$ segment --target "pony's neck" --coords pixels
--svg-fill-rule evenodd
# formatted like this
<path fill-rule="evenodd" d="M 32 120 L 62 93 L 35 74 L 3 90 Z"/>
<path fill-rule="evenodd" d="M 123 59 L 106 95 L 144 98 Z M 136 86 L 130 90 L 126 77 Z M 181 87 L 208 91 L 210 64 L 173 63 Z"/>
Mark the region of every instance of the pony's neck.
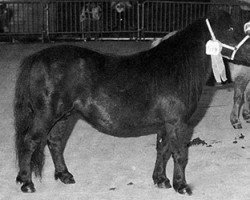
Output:
<path fill-rule="evenodd" d="M 208 29 L 204 18 L 199 20 L 188 26 L 184 29 L 177 32 L 176 34 L 165 40 L 164 40 L 154 48 L 152 49 L 152 53 L 156 55 L 160 52 L 165 52 L 164 54 L 174 55 L 174 53 L 178 53 L 178 51 L 175 51 L 180 49 L 185 50 L 185 48 L 188 52 L 188 48 L 192 45 L 196 43 L 200 43 L 200 45 L 204 46 L 204 51 L 205 49 L 205 45 L 208 40 L 212 38 Z"/>
<path fill-rule="evenodd" d="M 206 24 L 206 18 L 203 18 L 198 20 L 192 24 L 191 24 L 181 31 L 179 32 L 177 40 L 182 40 L 182 37 L 185 41 L 185 38 L 189 38 L 190 40 L 199 41 L 208 41 L 211 37 L 209 30 Z"/>

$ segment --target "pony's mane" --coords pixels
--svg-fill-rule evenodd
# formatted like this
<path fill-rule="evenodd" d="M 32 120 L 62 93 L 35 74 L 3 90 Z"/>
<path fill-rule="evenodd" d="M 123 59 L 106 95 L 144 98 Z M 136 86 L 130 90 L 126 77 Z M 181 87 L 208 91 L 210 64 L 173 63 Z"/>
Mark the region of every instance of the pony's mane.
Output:
<path fill-rule="evenodd" d="M 177 54 L 185 54 L 185 52 L 189 52 L 189 48 L 196 43 L 202 41 L 204 41 L 204 37 L 208 36 L 209 32 L 206 25 L 205 18 L 202 18 L 197 20 L 193 23 L 189 25 L 184 29 L 179 31 L 178 32 L 167 39 L 166 40 L 162 40 L 158 45 L 146 51 L 138 53 L 142 55 L 144 58 L 144 62 L 148 62 L 147 58 L 150 59 L 154 58 L 154 56 L 159 58 L 159 55 L 162 55 L 162 57 L 169 57 L 169 56 L 174 57 L 178 57 L 182 56 Z"/>
<path fill-rule="evenodd" d="M 157 46 L 166 46 L 166 45 L 174 47 L 177 43 L 178 44 L 178 48 L 184 45 L 181 44 L 185 44 L 187 40 L 190 41 L 194 41 L 204 36 L 204 28 L 207 28 L 205 22 L 205 18 L 202 18 L 195 21 L 195 22 L 189 25 L 185 28 L 177 32 L 169 37 L 169 38 L 162 40 L 161 41 Z"/>

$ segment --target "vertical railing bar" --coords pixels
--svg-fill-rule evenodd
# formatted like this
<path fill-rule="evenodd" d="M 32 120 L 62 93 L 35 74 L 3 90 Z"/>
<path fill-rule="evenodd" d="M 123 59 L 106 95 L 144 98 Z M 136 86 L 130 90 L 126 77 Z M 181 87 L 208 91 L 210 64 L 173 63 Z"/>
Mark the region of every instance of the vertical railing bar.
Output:
<path fill-rule="evenodd" d="M 63 2 L 60 2 L 61 6 L 61 11 L 60 9 L 61 13 L 60 17 L 61 19 L 61 25 L 60 23 L 61 27 L 60 32 L 63 32 L 64 31 L 64 27 L 63 29 L 64 25 L 63 27 L 64 23 L 63 12 L 64 6 Z"/>
<path fill-rule="evenodd" d="M 100 18 L 98 24 L 99 28 L 98 26 L 99 37 L 102 37 L 103 27 L 104 27 L 103 24 L 103 9 L 104 11 L 103 7 L 103 3 L 105 2 L 101 2 L 100 4 L 101 6 L 100 5 L 101 9 L 100 13 L 101 11 Z"/>
<path fill-rule="evenodd" d="M 207 14 L 204 12 L 206 12 L 206 8 L 205 10 L 206 5 L 204 4 L 202 4 L 201 7 L 201 13 L 202 17 L 201 15 L 202 18 L 204 14 L 203 13 Z"/>
<path fill-rule="evenodd" d="M 168 25 L 168 31 L 171 32 L 171 28 L 172 24 L 171 26 L 172 22 L 172 9 L 171 11 L 172 7 L 172 3 L 170 2 L 169 1 L 168 14 L 168 20 L 169 18 Z"/>
<path fill-rule="evenodd" d="M 20 9 L 19 11 L 20 5 L 20 3 L 17 3 L 17 31 L 19 34 L 19 22 L 20 24 L 19 20 L 20 22 L 20 15 L 19 17 L 20 13 Z"/>
<path fill-rule="evenodd" d="M 184 25 L 184 6 L 182 3 L 181 8 L 182 12 L 181 13 L 181 29 L 183 29 Z"/>
<path fill-rule="evenodd" d="M 153 27 L 153 31 L 157 31 L 158 29 L 158 3 L 155 2 L 154 5 L 155 9 L 154 10 L 155 17 L 154 18 L 154 22 L 156 23 L 152 23 L 156 25 Z"/>
<path fill-rule="evenodd" d="M 27 28 L 26 33 L 29 34 L 30 27 L 29 18 L 29 12 L 28 11 L 29 7 L 29 3 L 27 3 L 25 4 L 24 2 L 25 7 L 24 5 L 25 14 L 26 12 L 25 17 L 25 18 L 27 21 Z"/>
<path fill-rule="evenodd" d="M 50 38 L 51 24 L 52 24 L 51 19 L 51 17 L 54 15 L 50 16 L 51 9 L 50 11 L 51 2 L 48 2 L 47 4 L 48 8 L 47 6 L 48 12 L 47 10 L 48 16 L 47 15 L 48 21 L 48 25 L 47 29 L 48 33 L 47 32 L 47 37 Z"/>
<path fill-rule="evenodd" d="M 75 27 L 76 25 L 76 19 L 75 21 L 76 17 L 76 13 L 75 8 L 76 2 L 72 2 L 72 9 L 71 7 L 72 11 L 72 20 L 71 18 L 72 22 L 72 29 L 75 34 L 77 31 Z"/>
<path fill-rule="evenodd" d="M 61 16 L 61 2 L 57 2 L 57 32 L 59 33 L 61 29 L 61 25 L 62 21 Z"/>
<path fill-rule="evenodd" d="M 71 3 L 69 2 L 65 2 L 65 11 L 66 15 L 65 18 L 66 16 L 65 21 L 65 32 L 69 32 L 69 26 L 68 28 L 69 20 L 68 6 L 68 3 Z"/>
<path fill-rule="evenodd" d="M 189 4 L 186 4 L 186 9 L 187 7 L 186 11 L 187 9 L 186 15 L 186 19 L 185 17 L 186 21 L 185 28 L 188 24 L 189 12 Z"/>
<path fill-rule="evenodd" d="M 176 15 L 175 17 L 176 13 L 176 5 L 175 7 L 176 3 L 174 3 L 172 4 L 173 10 L 173 27 L 172 31 L 176 30 Z"/>
<path fill-rule="evenodd" d="M 73 23 L 72 22 L 73 17 L 72 19 L 72 3 L 74 2 L 68 2 L 69 6 L 69 30 L 72 34 L 73 31 L 72 26 Z"/>
<path fill-rule="evenodd" d="M 59 16 L 59 11 L 58 13 L 59 9 L 57 8 L 59 8 L 58 4 L 60 3 L 56 2 L 55 1 L 55 6 L 56 12 L 55 10 L 56 14 L 56 32 L 58 32 L 59 28 L 59 18 L 58 20 Z"/>
<path fill-rule="evenodd" d="M 126 19 L 128 15 L 127 11 L 128 13 L 129 11 L 129 9 L 125 9 L 124 13 L 123 11 L 124 14 L 122 22 L 123 21 L 122 27 L 123 25 L 123 31 L 126 31 L 126 26 L 127 20 Z"/>
<path fill-rule="evenodd" d="M 155 4 L 155 11 L 154 9 L 155 15 L 154 20 L 155 24 L 154 22 L 155 25 L 153 31 L 156 30 L 154 31 L 158 31 L 158 3 L 155 2 L 154 6 Z"/>
<path fill-rule="evenodd" d="M 198 4 L 198 18 L 202 17 L 201 16 L 201 5 L 203 4 Z"/>
<path fill-rule="evenodd" d="M 129 37 L 132 38 L 130 37 L 134 37 L 134 33 L 135 21 L 137 17 L 135 15 L 135 9 L 137 9 L 137 3 L 136 5 L 137 1 L 136 3 L 132 3 L 132 7 L 129 10 L 127 21 L 128 21 L 127 24 L 127 29 L 130 35 Z"/>
<path fill-rule="evenodd" d="M 27 33 L 31 32 L 30 31 L 30 27 L 29 18 L 29 4 L 28 2 L 24 8 L 26 9 L 26 13 L 25 11 L 26 15 L 25 17 L 27 21 Z"/>
<path fill-rule="evenodd" d="M 141 35 L 140 36 L 140 38 L 145 35 L 144 34 L 145 29 L 144 31 L 145 24 L 144 26 L 145 18 L 145 2 L 141 3 L 143 4 L 139 4 L 142 6 L 138 9 L 140 10 L 141 7 L 141 11 L 142 15 L 141 13 L 141 19 L 140 20 L 139 17 L 138 20 L 139 23 L 140 21 L 141 20 L 141 23 L 140 25 L 138 22 L 138 30 L 140 30 L 140 34 L 139 32 L 137 33 Z"/>
<path fill-rule="evenodd" d="M 50 11 L 51 12 L 50 8 L 51 6 L 51 2 L 48 2 L 47 4 L 48 8 L 47 6 L 48 12 L 47 10 L 48 16 L 47 15 L 48 21 L 48 25 L 47 29 L 48 33 L 47 31 L 47 37 L 50 38 L 51 26 L 52 22 L 51 21 L 52 16 L 53 18 L 53 13 L 51 17 L 50 15 Z"/>
<path fill-rule="evenodd" d="M 195 2 L 194 6 L 195 12 L 194 10 L 195 15 L 194 20 L 198 19 L 197 18 L 197 4 Z"/>
<path fill-rule="evenodd" d="M 160 9 L 159 7 L 160 10 L 159 21 L 159 26 L 158 27 L 160 32 L 162 32 L 162 2 L 160 2 L 159 5 Z"/>
<path fill-rule="evenodd" d="M 137 13 L 136 17 L 137 15 L 137 21 L 136 19 L 137 25 L 137 40 L 141 39 L 140 38 L 140 31 L 141 33 L 140 24 L 140 16 L 142 16 L 142 13 L 140 14 L 140 10 L 142 12 L 142 10 L 141 5 L 138 1 L 136 4 L 137 6 L 136 7 Z M 135 15 L 134 13 L 133 15 Z M 133 26 L 134 28 L 134 25 Z"/>
<path fill-rule="evenodd" d="M 167 5 L 168 5 L 165 1 L 164 4 L 164 10 L 165 10 L 164 14 L 165 12 L 164 17 L 164 31 L 167 32 L 168 32 L 167 29 Z"/>
<path fill-rule="evenodd" d="M 35 18 L 36 20 L 35 13 L 35 5 L 37 4 L 33 3 L 32 4 L 31 16 L 32 26 L 32 32 L 35 33 L 36 33 L 36 28 L 35 30 L 36 23 Z"/>
<path fill-rule="evenodd" d="M 16 18 L 15 20 L 16 15 L 14 11 L 15 11 L 15 4 L 14 3 L 10 4 L 13 5 L 11 7 L 13 10 L 13 14 L 12 21 L 13 19 L 12 25 L 13 25 L 12 29 L 13 31 L 11 32 L 15 33 L 16 31 L 16 23 L 15 25 L 16 20 Z"/>
<path fill-rule="evenodd" d="M 32 16 L 33 28 L 33 32 L 36 33 L 37 33 L 36 28 L 37 21 L 36 20 L 40 17 L 35 17 L 36 9 L 38 11 L 36 8 L 37 3 L 33 3 L 32 6 Z"/>
<path fill-rule="evenodd" d="M 25 15 L 24 8 L 24 4 L 22 1 L 22 17 L 23 23 L 22 30 L 23 34 L 25 32 L 25 28 L 26 24 L 24 20 L 25 20 Z"/>
<path fill-rule="evenodd" d="M 154 8 L 152 1 L 151 3 L 151 7 L 150 5 L 151 9 L 151 14 L 152 18 L 151 16 L 151 21 L 149 29 L 149 30 L 151 33 L 154 28 L 154 20 L 153 22 L 154 18 L 154 13 L 153 6 Z"/>
<path fill-rule="evenodd" d="M 175 8 L 176 6 L 176 30 L 180 29 L 179 28 L 179 4 L 177 1 Z"/>
<path fill-rule="evenodd" d="M 113 31 L 113 7 L 112 9 L 110 4 L 110 31 Z"/>
<path fill-rule="evenodd" d="M 122 29 L 122 22 L 125 23 L 123 21 L 126 19 L 122 19 L 122 13 L 123 12 L 119 13 L 119 18 L 122 20 L 119 20 L 119 31 L 123 30 Z M 125 17 L 125 13 L 124 11 L 124 15 Z"/>
<path fill-rule="evenodd" d="M 145 24 L 145 13 L 144 13 L 144 28 L 146 26 L 146 29 L 144 30 L 149 31 L 149 25 L 150 25 L 149 21 L 150 21 L 148 17 L 146 18 L 147 19 Z M 147 13 L 149 15 L 150 12 L 149 6 L 147 6 Z M 147 4 L 150 4 L 147 2 Z M 145 3 L 146 4 L 146 3 Z M 145 7 L 145 6 L 144 6 Z M 144 8 L 145 9 L 145 8 Z"/>
<path fill-rule="evenodd" d="M 108 2 L 103 2 L 103 6 L 104 4 L 106 9 L 105 10 L 105 20 L 106 18 L 105 27 L 105 31 L 103 32 L 108 32 L 109 31 L 108 26 L 109 28 L 109 23 L 110 21 L 108 17 Z M 103 19 L 103 24 L 104 22 L 104 17 Z"/>

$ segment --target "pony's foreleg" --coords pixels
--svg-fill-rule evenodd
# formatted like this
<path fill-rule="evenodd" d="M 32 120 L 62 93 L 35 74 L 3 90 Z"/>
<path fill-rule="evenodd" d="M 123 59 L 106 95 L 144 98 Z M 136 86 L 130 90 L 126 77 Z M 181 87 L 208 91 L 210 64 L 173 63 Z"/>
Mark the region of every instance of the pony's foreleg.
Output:
<path fill-rule="evenodd" d="M 234 90 L 234 102 L 232 110 L 230 116 L 230 121 L 233 126 L 235 129 L 239 129 L 242 128 L 241 121 L 240 123 L 239 117 L 241 108 L 244 102 L 244 92 L 248 83 L 248 80 L 245 79 L 244 76 L 239 76 L 235 79 Z"/>
<path fill-rule="evenodd" d="M 19 171 L 18 175 L 16 179 L 16 182 L 23 184 L 21 188 L 22 192 L 35 192 L 35 188 L 34 185 L 32 181 L 32 171 L 36 169 L 35 173 L 41 176 L 41 172 L 43 165 L 43 160 L 44 158 L 43 151 L 46 144 L 46 140 L 48 128 L 42 118 L 36 118 L 36 116 L 31 126 L 24 137 L 20 149 L 19 158 L 18 157 L 19 163 Z"/>
<path fill-rule="evenodd" d="M 77 121 L 77 119 L 76 115 L 72 115 L 67 117 L 67 118 L 57 122 L 50 132 L 47 143 L 54 163 L 55 169 L 55 177 L 56 181 L 59 178 L 62 182 L 66 184 L 70 184 L 75 183 L 75 181 L 72 174 L 68 171 L 67 166 L 66 166 L 63 154 L 66 144 L 70 136 Z"/>
<path fill-rule="evenodd" d="M 176 191 L 181 194 L 185 194 L 186 193 L 190 195 L 192 194 L 191 188 L 187 185 L 185 175 L 185 170 L 188 160 L 188 140 L 187 142 L 188 134 L 188 126 L 184 123 L 178 122 L 172 127 L 170 128 L 172 129 L 170 133 L 170 142 L 173 160 L 174 160 L 174 167 L 173 182 L 173 186 Z"/>
<path fill-rule="evenodd" d="M 165 130 L 163 130 L 158 133 L 157 134 L 157 148 L 156 146 L 157 153 L 157 157 L 153 174 L 153 178 L 154 184 L 155 184 L 160 188 L 171 188 L 171 185 L 169 180 L 166 175 L 166 165 L 171 155 L 169 140 L 169 138 Z"/>

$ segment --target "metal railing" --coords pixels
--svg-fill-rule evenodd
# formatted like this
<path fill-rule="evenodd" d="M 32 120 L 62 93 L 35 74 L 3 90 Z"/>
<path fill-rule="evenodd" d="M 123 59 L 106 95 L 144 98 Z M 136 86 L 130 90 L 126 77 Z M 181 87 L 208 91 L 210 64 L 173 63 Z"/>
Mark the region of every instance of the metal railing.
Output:
<path fill-rule="evenodd" d="M 135 35 L 138 31 L 138 21 L 137 17 L 138 11 L 138 7 L 137 1 L 129 5 L 129 8 L 123 8 L 126 10 L 121 12 L 117 12 L 114 5 L 109 1 L 102 1 L 74 1 L 66 2 L 62 1 L 50 2 L 48 4 L 48 32 L 51 36 L 54 35 L 66 34 L 71 35 L 79 35 L 79 34 L 83 37 L 108 37 L 111 35 L 119 37 L 126 36 L 131 33 Z"/>
<path fill-rule="evenodd" d="M 145 1 L 141 3 L 135 0 L 122 4 L 118 4 L 108 0 L 81 1 L 77 0 L 67 1 L 57 0 L 55 1 L 47 1 L 42 3 L 42 1 L 4 2 L 0 2 L 0 41 L 9 38 L 28 37 L 59 39 L 62 38 L 75 38 L 82 39 L 95 38 L 99 39 L 112 38 L 118 38 L 137 39 L 153 37 L 160 37 L 169 32 L 182 29 L 195 20 L 206 15 L 210 11 L 217 9 L 223 9 L 233 14 L 233 17 L 241 21 L 248 21 L 250 18 L 250 14 L 246 11 L 241 10 L 239 5 L 206 3 L 200 2 L 181 2 L 159 1 Z"/>

